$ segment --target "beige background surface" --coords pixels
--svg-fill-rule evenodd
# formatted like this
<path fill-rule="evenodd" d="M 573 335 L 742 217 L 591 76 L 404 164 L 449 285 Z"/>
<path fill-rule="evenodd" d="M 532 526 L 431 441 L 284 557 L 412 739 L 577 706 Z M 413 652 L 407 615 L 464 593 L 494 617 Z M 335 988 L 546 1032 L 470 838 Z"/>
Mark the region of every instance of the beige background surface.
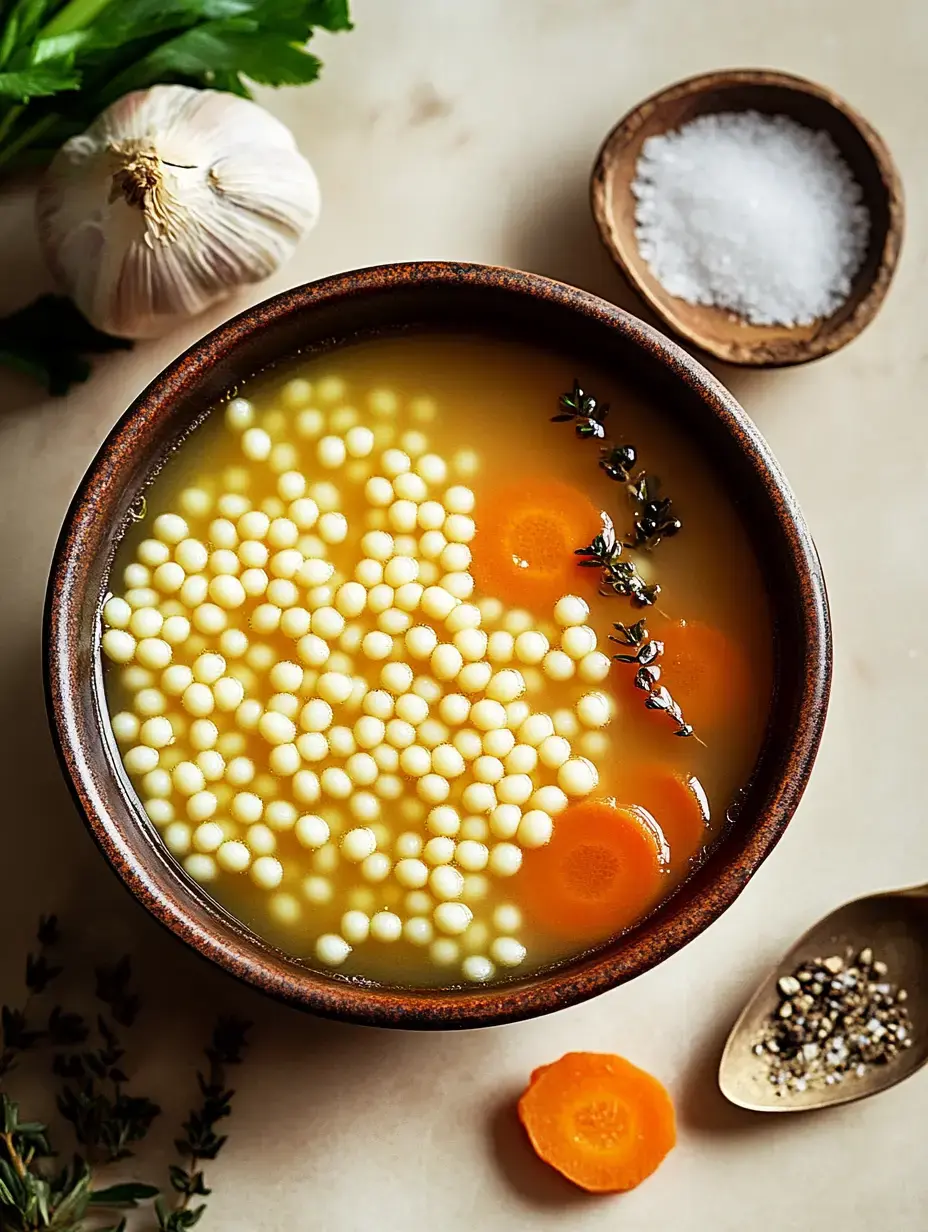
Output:
<path fill-rule="evenodd" d="M 3 843 L 0 864 L 0 989 L 12 996 L 33 918 L 40 908 L 61 911 L 76 949 L 135 950 L 147 1008 L 137 1047 L 139 1082 L 156 1089 L 168 1112 L 157 1140 L 163 1148 L 192 1088 L 196 1042 L 217 1005 L 233 1006 L 256 1020 L 255 1047 L 241 1079 L 229 1148 L 210 1175 L 217 1189 L 205 1227 L 231 1232 L 397 1232 L 568 1228 L 573 1232 L 699 1232 L 926 1231 L 928 1222 L 924 1135 L 928 1074 L 868 1103 L 806 1118 L 757 1118 L 725 1106 L 713 1082 L 720 1044 L 738 1006 L 767 964 L 804 926 L 846 897 L 928 877 L 924 775 L 928 704 L 927 565 L 924 547 L 928 510 L 926 259 L 928 5 L 918 0 L 475 0 L 356 0 L 356 32 L 318 42 L 327 67 L 322 84 L 266 99 L 294 129 L 323 181 L 324 220 L 279 279 L 250 298 L 337 270 L 392 259 L 447 257 L 509 264 L 554 275 L 632 306 L 631 298 L 597 244 L 586 204 L 586 178 L 599 141 L 618 116 L 642 96 L 681 76 L 722 66 L 768 65 L 809 75 L 845 94 L 885 135 L 901 167 L 909 205 L 908 233 L 896 282 L 878 321 L 847 351 L 805 369 L 768 374 L 721 373 L 766 434 L 798 493 L 822 553 L 833 605 L 836 651 L 833 707 L 812 784 L 784 841 L 737 904 L 703 936 L 653 973 L 592 1003 L 531 1023 L 464 1035 L 415 1036 L 326 1024 L 269 1005 L 193 959 L 135 907 L 105 868 L 75 815 L 53 759 L 42 704 L 39 649 L 41 604 L 50 555 L 70 495 L 97 446 L 122 410 L 156 372 L 211 323 L 205 320 L 101 365 L 93 380 L 66 400 L 44 403 L 24 381 L 0 383 L 0 767 Z M 666 1081 L 680 1109 L 680 1145 L 656 1177 L 630 1196 L 596 1201 L 573 1192 L 527 1154 L 510 1105 L 532 1066 L 575 1048 L 617 1050 Z M 31 233 L 27 191 L 0 194 L 0 307 L 17 305 L 45 285 Z"/>

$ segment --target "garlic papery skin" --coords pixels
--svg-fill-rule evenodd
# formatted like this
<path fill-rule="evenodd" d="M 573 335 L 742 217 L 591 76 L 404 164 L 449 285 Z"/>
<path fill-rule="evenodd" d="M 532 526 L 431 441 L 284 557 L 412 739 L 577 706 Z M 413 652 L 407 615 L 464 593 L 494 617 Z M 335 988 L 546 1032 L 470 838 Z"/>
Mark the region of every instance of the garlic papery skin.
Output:
<path fill-rule="evenodd" d="M 184 318 L 196 315 L 240 286 L 261 280 L 276 270 L 319 216 L 319 183 L 286 126 L 255 103 L 231 94 L 176 85 L 160 85 L 124 96 L 101 114 L 85 133 L 69 140 L 58 152 L 45 175 L 37 200 L 37 221 L 42 246 L 51 271 L 82 312 L 101 331 L 128 338 L 158 337 Z"/>

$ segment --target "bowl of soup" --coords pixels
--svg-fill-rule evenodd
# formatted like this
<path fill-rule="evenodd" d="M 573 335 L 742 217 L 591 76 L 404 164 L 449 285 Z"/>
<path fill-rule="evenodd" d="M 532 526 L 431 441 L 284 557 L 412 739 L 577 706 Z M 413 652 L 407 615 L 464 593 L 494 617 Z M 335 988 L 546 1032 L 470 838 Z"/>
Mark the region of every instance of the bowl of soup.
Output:
<path fill-rule="evenodd" d="M 650 968 L 698 934 L 734 900 L 778 840 L 798 804 L 819 744 L 830 684 L 830 635 L 822 571 L 800 511 L 764 441 L 730 394 L 682 349 L 636 318 L 589 294 L 531 274 L 474 265 L 418 262 L 342 274 L 278 296 L 219 327 L 160 375 L 114 427 L 75 495 L 53 561 L 46 615 L 47 686 L 53 735 L 74 797 L 104 855 L 138 900 L 171 931 L 225 970 L 302 1009 L 360 1022 L 399 1027 L 471 1027 L 529 1017 L 589 998 Z"/>

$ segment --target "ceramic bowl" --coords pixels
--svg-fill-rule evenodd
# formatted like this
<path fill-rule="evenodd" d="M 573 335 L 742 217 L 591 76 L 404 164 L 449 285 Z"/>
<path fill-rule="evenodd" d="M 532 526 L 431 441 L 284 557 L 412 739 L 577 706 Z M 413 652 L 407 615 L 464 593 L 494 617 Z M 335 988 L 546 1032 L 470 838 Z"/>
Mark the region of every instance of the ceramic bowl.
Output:
<path fill-rule="evenodd" d="M 736 69 L 708 73 L 679 82 L 646 99 L 625 116 L 608 135 L 597 157 L 591 180 L 591 206 L 603 243 L 629 282 L 668 328 L 693 345 L 721 360 L 742 366 L 774 367 L 805 363 L 836 351 L 857 337 L 876 315 L 886 295 L 898 261 L 904 228 L 904 209 L 901 179 L 885 142 L 861 115 L 831 90 L 794 75 L 763 69 Z M 871 220 L 868 248 L 845 302 L 828 317 L 800 326 L 756 326 L 729 312 L 710 305 L 690 304 L 666 291 L 639 252 L 635 232 L 636 201 L 632 188 L 643 143 L 649 138 L 674 131 L 701 115 L 750 110 L 769 115 L 784 115 L 813 130 L 828 133 L 859 184 Z"/>
<path fill-rule="evenodd" d="M 816 551 L 794 498 L 762 438 L 732 396 L 682 349 L 636 318 L 589 294 L 535 275 L 475 265 L 419 262 L 342 274 L 281 294 L 220 326 L 164 371 L 122 417 L 101 448 L 72 502 L 54 557 L 46 606 L 45 657 L 49 716 L 61 763 L 75 800 L 102 852 L 133 895 L 165 926 L 204 957 L 270 995 L 306 1010 L 355 1022 L 407 1028 L 461 1028 L 501 1023 L 553 1011 L 596 995 L 651 968 L 697 935 L 732 903 L 779 839 L 799 802 L 819 743 L 829 691 L 831 655 L 827 600 Z M 528 340 L 617 371 L 671 411 L 733 493 L 764 567 L 775 627 L 776 690 L 767 739 L 737 819 L 692 879 L 637 929 L 591 953 L 546 972 L 494 986 L 437 991 L 388 988 L 314 971 L 265 943 L 214 902 L 177 864 L 140 808 L 121 765 L 105 711 L 99 643 L 100 614 L 111 560 L 135 500 L 166 455 L 208 408 L 245 377 L 302 349 L 331 348 L 351 339 L 417 328 L 475 332 Z"/>

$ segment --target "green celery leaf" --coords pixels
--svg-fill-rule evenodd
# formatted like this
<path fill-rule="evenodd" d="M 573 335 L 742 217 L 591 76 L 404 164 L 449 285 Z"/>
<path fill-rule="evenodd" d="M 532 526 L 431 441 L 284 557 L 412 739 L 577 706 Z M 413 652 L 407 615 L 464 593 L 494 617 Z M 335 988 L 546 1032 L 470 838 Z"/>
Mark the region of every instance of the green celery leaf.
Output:
<path fill-rule="evenodd" d="M 256 0 L 122 0 L 124 1 L 104 11 L 93 25 L 81 32 L 84 37 L 84 51 L 89 54 L 121 47 L 126 43 L 152 39 L 159 35 L 180 33 L 201 23 L 251 14 Z"/>
<path fill-rule="evenodd" d="M 49 393 L 56 396 L 66 393 L 72 384 L 86 380 L 90 373 L 90 365 L 83 356 L 119 349 L 130 349 L 132 344 L 126 340 L 112 337 L 97 330 L 84 318 L 70 300 L 62 296 L 44 295 L 26 307 L 0 320 L 0 364 L 28 373 L 47 386 Z"/>
<path fill-rule="evenodd" d="M 30 60 L 32 65 L 44 64 L 50 61 L 71 59 L 88 42 L 88 31 L 76 31 L 71 33 L 38 39 L 33 45 Z"/>
<path fill-rule="evenodd" d="M 81 82 L 80 74 L 70 65 L 63 63 L 56 65 L 50 63 L 16 71 L 0 72 L 0 96 L 25 101 L 31 98 L 54 95 L 62 91 L 79 89 Z"/>
<path fill-rule="evenodd" d="M 261 27 L 252 19 L 237 18 L 208 23 L 190 30 L 163 45 L 119 77 L 110 87 L 110 93 L 117 97 L 128 90 L 143 88 L 157 81 L 182 79 L 195 80 L 211 86 L 217 74 L 240 74 L 256 82 L 269 85 L 295 85 L 310 82 L 319 75 L 320 61 L 292 42 L 287 36 Z"/>

